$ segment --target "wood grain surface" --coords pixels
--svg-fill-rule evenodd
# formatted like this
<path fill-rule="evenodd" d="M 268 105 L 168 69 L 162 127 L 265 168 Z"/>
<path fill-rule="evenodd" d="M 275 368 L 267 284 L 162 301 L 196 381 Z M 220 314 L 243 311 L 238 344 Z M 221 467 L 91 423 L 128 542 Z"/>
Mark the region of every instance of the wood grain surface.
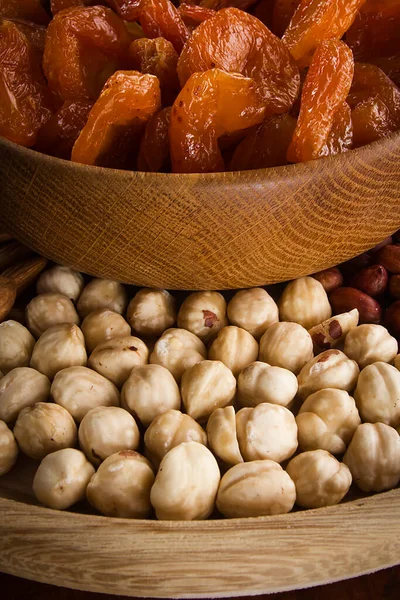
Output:
<path fill-rule="evenodd" d="M 145 286 L 179 289 L 224 289 L 266 284 L 298 277 L 338 263 L 366 250 L 400 227 L 400 131 L 388 138 L 346 154 L 298 165 L 244 172 L 191 175 L 139 173 L 83 166 L 39 154 L 4 140 L 0 140 L 0 219 L 9 232 L 42 255 L 90 274 Z"/>

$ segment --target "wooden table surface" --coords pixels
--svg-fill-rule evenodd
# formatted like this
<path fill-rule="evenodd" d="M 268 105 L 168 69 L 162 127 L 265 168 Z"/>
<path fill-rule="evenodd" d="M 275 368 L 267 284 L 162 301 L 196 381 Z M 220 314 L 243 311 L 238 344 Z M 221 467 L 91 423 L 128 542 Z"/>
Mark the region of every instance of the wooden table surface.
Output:
<path fill-rule="evenodd" d="M 320 586 L 308 589 L 254 597 L 243 597 L 238 600 L 250 600 L 254 598 L 269 600 L 375 600 L 400 600 L 400 564 L 399 566 L 377 572 L 373 574 L 335 583 L 327 586 Z M 0 583 L 1 597 L 5 600 L 48 600 L 52 599 L 61 600 L 114 600 L 118 597 L 108 595 L 106 588 L 104 594 L 90 593 L 41 584 L 0 573 Z"/>

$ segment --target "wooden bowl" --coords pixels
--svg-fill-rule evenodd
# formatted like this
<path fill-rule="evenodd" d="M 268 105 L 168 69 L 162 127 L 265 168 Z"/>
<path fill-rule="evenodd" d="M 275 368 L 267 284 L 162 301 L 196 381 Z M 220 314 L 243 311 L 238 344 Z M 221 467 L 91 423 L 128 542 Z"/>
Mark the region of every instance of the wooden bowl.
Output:
<path fill-rule="evenodd" d="M 243 172 L 192 175 L 139 173 L 84 166 L 46 156 L 4 140 L 0 140 L 0 217 L 9 232 L 46 257 L 90 274 L 145 286 L 179 289 L 223 289 L 255 286 L 287 280 L 323 269 L 365 251 L 400 227 L 400 131 L 393 136 L 349 153 L 299 165 Z"/>

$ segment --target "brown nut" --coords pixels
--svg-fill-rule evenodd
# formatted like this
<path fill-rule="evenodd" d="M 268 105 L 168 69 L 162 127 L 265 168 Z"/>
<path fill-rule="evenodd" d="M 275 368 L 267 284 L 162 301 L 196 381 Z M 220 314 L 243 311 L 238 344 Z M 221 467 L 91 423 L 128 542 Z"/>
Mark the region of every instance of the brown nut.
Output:
<path fill-rule="evenodd" d="M 312 277 L 321 283 L 324 289 L 328 294 L 334 290 L 342 286 L 344 281 L 343 276 L 341 272 L 338 267 L 333 267 L 313 274 Z"/>
<path fill-rule="evenodd" d="M 392 335 L 398 339 L 400 339 L 400 299 L 391 305 L 386 312 L 384 324 Z"/>
<path fill-rule="evenodd" d="M 382 309 L 380 304 L 375 299 L 361 291 L 352 287 L 343 287 L 335 290 L 331 293 L 329 299 L 334 313 L 337 314 L 350 311 L 351 310 L 357 308 L 359 312 L 359 324 L 367 323 L 379 324 L 382 318 Z"/>
<path fill-rule="evenodd" d="M 367 252 L 371 255 L 379 251 L 379 250 L 385 246 L 393 244 L 393 237 L 391 236 L 389 236 L 377 244 Z"/>
<path fill-rule="evenodd" d="M 375 261 L 381 264 L 390 272 L 396 274 L 400 274 L 400 245 L 387 245 L 382 248 L 378 251 L 374 257 Z"/>
<path fill-rule="evenodd" d="M 378 296 L 384 292 L 388 284 L 388 274 L 384 266 L 379 264 L 375 264 L 361 270 L 352 277 L 350 281 L 351 286 L 367 294 L 372 297 Z"/>
<path fill-rule="evenodd" d="M 391 296 L 396 299 L 400 299 L 400 274 L 396 274 L 398 275 L 392 275 L 389 280 L 389 291 Z"/>
<path fill-rule="evenodd" d="M 337 347 L 344 339 L 349 331 L 357 327 L 359 317 L 359 313 L 357 309 L 354 309 L 349 312 L 344 313 L 331 318 L 316 326 L 309 330 L 309 333 L 312 339 L 314 348 L 314 353 L 317 354 L 322 351 Z"/>
<path fill-rule="evenodd" d="M 349 278 L 360 270 L 372 264 L 373 260 L 371 256 L 367 253 L 362 253 L 364 254 L 359 255 L 340 265 L 340 269 L 343 274 L 345 278 Z"/>

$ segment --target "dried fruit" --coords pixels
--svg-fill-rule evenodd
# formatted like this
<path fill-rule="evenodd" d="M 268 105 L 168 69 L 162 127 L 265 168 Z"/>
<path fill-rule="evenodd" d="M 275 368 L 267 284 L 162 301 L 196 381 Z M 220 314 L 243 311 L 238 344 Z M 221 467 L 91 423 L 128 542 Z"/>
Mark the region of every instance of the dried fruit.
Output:
<path fill-rule="evenodd" d="M 107 3 L 125 20 L 130 22 L 135 21 L 139 18 L 140 10 L 141 0 L 107 0 Z"/>
<path fill-rule="evenodd" d="M 179 7 L 178 10 L 184 22 L 188 26 L 196 26 L 200 23 L 215 15 L 215 10 L 212 8 L 208 8 L 204 6 L 182 2 Z"/>
<path fill-rule="evenodd" d="M 334 313 L 336 314 L 350 311 L 355 308 L 357 308 L 359 312 L 359 324 L 366 323 L 379 324 L 382 317 L 382 309 L 380 305 L 375 299 L 361 291 L 352 287 L 342 287 L 333 291 L 330 295 L 329 299 Z"/>
<path fill-rule="evenodd" d="M 43 4 L 41 0 L 2 0 L 0 6 L 0 17 L 7 17 L 21 19 L 35 23 L 42 24 L 47 24 L 49 21 L 49 17 L 42 4 Z"/>
<path fill-rule="evenodd" d="M 321 148 L 320 156 L 330 156 L 345 152 L 351 149 L 353 144 L 353 132 L 352 113 L 349 105 L 344 101 L 337 109 L 333 116 L 332 126 L 325 145 Z"/>
<path fill-rule="evenodd" d="M 150 38 L 163 37 L 172 43 L 176 51 L 180 53 L 190 34 L 188 29 L 184 23 L 180 14 L 170 0 L 141 0 L 140 7 L 139 21 L 145 35 Z"/>
<path fill-rule="evenodd" d="M 170 155 L 169 132 L 170 119 L 171 111 L 171 107 L 167 107 L 154 114 L 147 123 L 145 131 L 141 141 L 137 164 L 138 171 L 153 172 L 165 172 L 170 170 Z"/>
<path fill-rule="evenodd" d="M 367 0 L 357 15 L 353 24 L 346 33 L 346 42 L 352 49 L 357 60 L 364 60 L 369 61 L 370 58 L 378 56 L 388 56 L 398 51 L 399 47 L 400 7 L 400 0 Z"/>
<path fill-rule="evenodd" d="M 46 33 L 47 29 L 46 26 L 37 24 L 27 21 L 20 19 L 15 19 L 11 18 L 7 19 L 16 25 L 21 32 L 22 32 L 33 47 L 37 54 L 38 58 L 41 62 L 43 56 L 45 45 Z"/>
<path fill-rule="evenodd" d="M 73 7 L 81 7 L 89 5 L 91 3 L 90 0 L 50 0 L 50 5 L 51 11 L 53 16 L 62 10 Z M 92 3 L 95 4 L 95 2 Z"/>

